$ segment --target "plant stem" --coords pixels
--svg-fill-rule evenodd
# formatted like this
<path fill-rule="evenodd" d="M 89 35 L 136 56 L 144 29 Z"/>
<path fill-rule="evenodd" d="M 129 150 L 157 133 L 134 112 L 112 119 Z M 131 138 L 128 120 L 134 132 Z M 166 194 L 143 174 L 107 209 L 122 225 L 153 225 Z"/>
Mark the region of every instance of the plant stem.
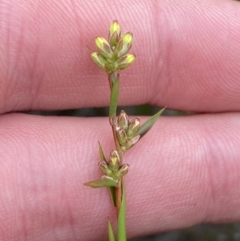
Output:
<path fill-rule="evenodd" d="M 125 211 L 126 213 L 125 206 L 125 199 L 124 201 L 124 205 L 122 205 L 123 200 L 123 179 L 121 178 L 118 183 L 118 187 L 115 187 L 116 205 L 116 211 L 118 219 L 118 237 L 119 241 L 125 241 L 126 239 L 126 228 Z M 119 142 L 117 138 L 117 125 L 116 112 L 114 116 L 112 119 L 109 115 L 109 121 L 112 128 L 112 131 L 116 150 L 118 151 L 120 159 L 120 165 L 122 164 L 123 160 L 123 153 L 120 146 Z M 119 75 L 117 76 L 113 73 L 108 75 L 108 80 L 111 93 L 113 88 L 114 83 L 117 77 L 119 81 Z M 120 210 L 121 208 L 121 212 L 120 214 Z M 120 217 L 120 222 L 119 220 Z"/>
<path fill-rule="evenodd" d="M 117 235 L 118 241 L 125 241 L 127 240 L 126 229 L 126 196 L 124 184 L 122 179 L 121 182 L 122 188 L 121 186 L 122 194 L 122 198 L 120 210 L 118 216 L 118 226 Z"/>
<path fill-rule="evenodd" d="M 122 151 L 120 147 L 119 143 L 117 139 L 116 129 L 117 127 L 116 118 L 116 114 L 114 118 L 110 118 L 109 116 L 109 121 L 112 128 L 113 138 L 114 138 L 115 146 L 119 154 L 120 158 L 120 165 L 122 162 Z M 118 187 L 115 188 L 116 199 L 116 203 L 117 215 L 118 215 L 120 209 L 122 197 L 122 187 L 121 182 L 122 184 L 122 178 L 121 180 L 120 178 Z M 110 91 L 112 91 L 114 81 L 115 81 L 117 77 L 116 78 L 115 73 L 113 73 L 108 75 L 108 79 L 109 83 Z M 119 76 L 118 77 L 119 79 Z"/>
<path fill-rule="evenodd" d="M 110 118 L 109 116 L 109 121 L 112 128 L 113 138 L 114 138 L 115 146 L 119 154 L 120 158 L 120 165 L 122 162 L 123 153 L 120 147 L 120 145 L 117 139 L 117 135 L 116 131 L 117 127 L 116 118 L 116 113 L 114 118 Z M 117 76 L 115 76 L 115 73 L 113 73 L 108 75 L 108 79 L 109 83 L 110 91 L 112 91 L 113 85 L 113 84 L 117 77 L 119 80 L 119 75 Z"/>
<path fill-rule="evenodd" d="M 112 90 L 112 84 L 113 86 L 112 82 L 113 84 L 113 79 L 111 78 L 115 77 L 114 73 L 110 74 L 109 73 L 108 78 L 109 85 L 111 92 Z"/>
<path fill-rule="evenodd" d="M 116 208 L 117 216 L 119 215 L 120 207 L 121 207 L 122 197 L 122 177 L 119 181 L 119 186 L 115 188 L 116 198 Z"/>

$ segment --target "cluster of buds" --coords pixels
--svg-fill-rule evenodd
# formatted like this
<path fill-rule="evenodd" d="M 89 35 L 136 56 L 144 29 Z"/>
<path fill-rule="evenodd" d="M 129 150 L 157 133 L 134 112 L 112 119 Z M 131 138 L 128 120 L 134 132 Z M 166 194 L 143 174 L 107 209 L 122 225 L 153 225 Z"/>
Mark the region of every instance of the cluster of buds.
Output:
<path fill-rule="evenodd" d="M 126 113 L 122 110 L 120 114 L 117 119 L 116 132 L 118 141 L 120 145 L 122 151 L 125 152 L 132 147 L 139 141 L 140 137 L 140 135 L 137 135 L 138 132 L 140 128 L 140 120 L 138 117 L 133 119 L 132 121 L 129 121 L 129 119 Z"/>
<path fill-rule="evenodd" d="M 96 37 L 95 41 L 98 51 L 91 53 L 91 57 L 95 64 L 101 68 L 109 74 L 121 70 L 125 69 L 133 63 L 135 59 L 135 55 L 131 54 L 128 54 L 133 42 L 133 35 L 129 32 L 121 36 L 121 31 L 119 23 L 115 19 L 110 27 L 108 40 L 102 37 Z"/>
<path fill-rule="evenodd" d="M 111 181 L 116 183 L 116 185 L 118 184 L 118 180 L 122 178 L 123 176 L 127 174 L 129 166 L 128 164 L 121 164 L 121 162 L 119 154 L 117 150 L 115 149 L 110 153 L 110 157 L 108 162 L 103 160 L 100 161 L 98 165 L 101 170 L 105 175 L 105 176 L 101 177 L 106 180 Z"/>

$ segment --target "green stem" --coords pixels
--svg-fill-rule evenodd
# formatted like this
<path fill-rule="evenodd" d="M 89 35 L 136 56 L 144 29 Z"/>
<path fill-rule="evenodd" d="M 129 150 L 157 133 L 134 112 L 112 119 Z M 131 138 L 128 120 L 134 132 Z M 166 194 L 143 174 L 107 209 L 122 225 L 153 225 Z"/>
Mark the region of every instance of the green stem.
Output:
<path fill-rule="evenodd" d="M 111 113 L 111 118 L 109 113 L 109 122 L 112 128 L 113 138 L 114 138 L 115 146 L 120 156 L 120 163 L 122 163 L 122 159 L 123 153 L 121 149 L 120 145 L 117 138 L 116 128 L 117 126 L 116 113 L 114 111 L 113 116 Z M 115 81 L 119 81 L 119 73 L 116 77 L 115 73 L 113 73 L 108 75 L 108 79 L 111 93 L 112 95 L 113 86 Z M 118 87 L 118 85 L 116 85 L 117 89 L 117 93 L 119 92 Z M 118 97 L 118 94 L 117 95 Z M 111 103 L 110 104 L 111 106 Z"/>
<path fill-rule="evenodd" d="M 115 188 L 116 204 L 116 209 L 118 221 L 118 228 L 117 233 L 118 241 L 126 241 L 126 217 L 125 219 L 126 213 L 126 204 L 125 191 L 122 178 L 119 181 L 119 186 Z M 114 110 L 111 118 L 109 113 L 109 121 L 112 128 L 112 131 L 115 144 L 115 147 L 118 152 L 120 156 L 120 163 L 122 163 L 123 155 L 119 142 L 118 142 L 116 130 L 117 126 L 116 114 Z M 115 81 L 119 81 L 119 75 L 117 76 L 113 73 L 108 75 L 109 86 L 112 95 L 113 86 Z M 117 102 L 118 101 L 114 102 L 117 103 Z M 118 94 L 118 89 L 117 92 Z"/>
<path fill-rule="evenodd" d="M 127 240 L 126 229 L 126 201 L 125 188 L 123 182 L 124 181 L 121 181 L 122 185 L 122 189 L 121 187 L 122 193 L 122 198 L 119 212 L 118 217 L 118 228 L 117 233 L 118 241 L 125 241 Z"/>
<path fill-rule="evenodd" d="M 108 75 L 109 88 L 110 86 L 110 91 L 112 91 L 113 81 L 113 79 L 112 78 L 116 75 L 113 73 L 111 74 Z"/>

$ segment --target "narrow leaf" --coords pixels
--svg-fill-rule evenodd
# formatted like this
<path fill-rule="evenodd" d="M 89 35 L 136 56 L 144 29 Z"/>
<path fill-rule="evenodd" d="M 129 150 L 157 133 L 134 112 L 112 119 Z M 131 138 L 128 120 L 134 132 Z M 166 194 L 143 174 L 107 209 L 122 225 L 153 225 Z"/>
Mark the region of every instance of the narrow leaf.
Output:
<path fill-rule="evenodd" d="M 125 189 L 122 181 L 122 199 L 120 209 L 118 216 L 118 241 L 125 241 L 127 240 L 126 233 L 126 204 Z"/>
<path fill-rule="evenodd" d="M 106 162 L 106 160 L 105 156 L 103 152 L 102 146 L 101 146 L 100 142 L 98 142 L 99 146 L 99 152 L 101 160 Z"/>
<path fill-rule="evenodd" d="M 108 231 L 109 241 L 115 241 L 114 233 L 112 227 L 110 220 L 108 220 Z"/>
<path fill-rule="evenodd" d="M 111 91 L 110 100 L 109 112 L 109 116 L 111 119 L 116 116 L 117 106 L 119 90 L 119 78 L 115 78 L 114 83 L 113 81 L 113 86 Z"/>
<path fill-rule="evenodd" d="M 136 136 L 139 135 L 142 137 L 143 136 L 150 130 L 156 121 L 163 112 L 166 109 L 164 108 L 163 108 L 149 119 L 142 125 L 141 126 L 139 130 L 136 135 Z"/>
<path fill-rule="evenodd" d="M 115 208 L 116 206 L 116 198 L 115 187 L 109 187 L 110 194 L 112 202 L 114 206 Z"/>
<path fill-rule="evenodd" d="M 94 180 L 86 183 L 84 183 L 84 185 L 89 186 L 93 188 L 109 187 L 113 187 L 117 186 L 117 181 L 110 177 L 106 176 L 102 176 L 101 179 Z"/>

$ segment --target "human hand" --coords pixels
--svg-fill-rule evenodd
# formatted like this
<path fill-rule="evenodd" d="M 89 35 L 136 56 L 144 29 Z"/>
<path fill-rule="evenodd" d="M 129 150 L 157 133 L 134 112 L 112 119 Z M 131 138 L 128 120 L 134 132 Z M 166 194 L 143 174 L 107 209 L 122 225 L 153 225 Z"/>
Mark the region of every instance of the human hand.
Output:
<path fill-rule="evenodd" d="M 45 110 L 105 106 L 109 104 L 109 92 L 106 75 L 91 62 L 88 46 L 93 48 L 96 34 L 104 34 L 112 20 L 117 19 L 121 24 L 123 29 L 131 30 L 134 35 L 133 52 L 138 56 L 135 64 L 121 74 L 120 105 L 129 105 L 147 103 L 181 110 L 208 113 L 202 115 L 182 117 L 161 117 L 150 132 L 125 157 L 130 166 L 129 174 L 125 178 L 127 195 L 128 231 L 129 237 L 186 227 L 202 222 L 231 222 L 240 220 L 240 147 L 240 3 L 232 1 L 137 1 L 21 1 L 2 0 L 0 4 L 1 28 L 0 47 L 1 51 L 0 88 L 0 108 L 2 115 L 0 119 L 0 184 L 0 197 L 1 240 L 106 240 L 107 217 L 111 208 L 107 189 L 91 190 L 82 184 L 100 174 L 97 168 L 99 158 L 97 150 L 97 141 L 100 141 L 106 153 L 112 149 L 112 138 L 107 118 L 42 117 L 23 114 L 8 114 L 12 112 L 30 110 Z"/>

